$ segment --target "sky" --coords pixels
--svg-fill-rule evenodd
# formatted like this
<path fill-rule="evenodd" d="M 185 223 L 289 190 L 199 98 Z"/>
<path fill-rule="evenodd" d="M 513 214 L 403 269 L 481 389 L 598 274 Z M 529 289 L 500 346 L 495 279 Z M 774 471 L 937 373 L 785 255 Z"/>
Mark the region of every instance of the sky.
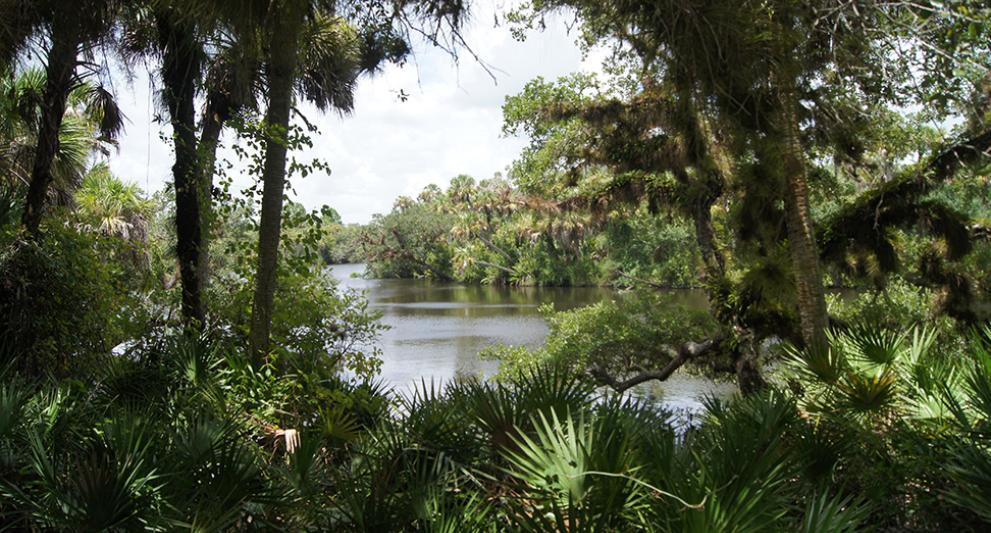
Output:
<path fill-rule="evenodd" d="M 540 75 L 550 80 L 580 70 L 595 71 L 600 63 L 600 57 L 584 58 L 575 42 L 575 29 L 569 30 L 563 17 L 549 19 L 546 30 L 531 32 L 523 42 L 514 40 L 507 25 L 495 25 L 496 14 L 504 12 L 512 3 L 498 0 L 477 0 L 465 36 L 467 43 L 490 67 L 495 79 L 467 54 L 462 53 L 457 65 L 447 53 L 423 43 L 414 43 L 415 58 L 402 67 L 389 65 L 375 77 L 361 79 L 357 87 L 355 111 L 348 117 L 319 113 L 313 106 L 301 105 L 301 110 L 320 130 L 313 137 L 314 151 L 298 156 L 301 161 L 317 157 L 330 165 L 331 173 L 293 179 L 294 199 L 312 210 L 328 204 L 339 212 L 346 223 L 366 223 L 376 213 L 387 213 L 399 195 L 414 196 L 430 183 L 445 187 L 453 176 L 465 173 L 481 180 L 505 171 L 528 141 L 502 136 L 502 106 L 507 95 L 518 94 L 528 81 Z M 129 121 L 117 151 L 107 157 L 114 174 L 139 185 L 150 193 L 160 189 L 171 179 L 172 149 L 161 138 L 169 138 L 171 127 L 156 122 L 155 89 L 148 73 L 139 70 L 131 83 L 117 88 L 120 104 Z M 246 176 L 235 177 L 235 186 L 243 187 L 250 182 Z M 229 147 L 219 157 L 234 160 Z M 400 101 L 399 90 L 409 95 L 407 101 Z"/>

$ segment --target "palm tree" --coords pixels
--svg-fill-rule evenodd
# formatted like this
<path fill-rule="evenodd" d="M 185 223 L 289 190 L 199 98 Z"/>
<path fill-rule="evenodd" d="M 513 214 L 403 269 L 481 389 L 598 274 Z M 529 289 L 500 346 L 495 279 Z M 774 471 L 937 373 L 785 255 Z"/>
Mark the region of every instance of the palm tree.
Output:
<path fill-rule="evenodd" d="M 247 98 L 243 90 L 235 94 L 234 75 L 251 63 L 242 51 L 248 47 L 234 39 L 224 26 L 224 11 L 237 9 L 235 3 L 222 0 L 199 2 L 180 0 L 159 0 L 134 10 L 124 22 L 125 32 L 123 51 L 126 56 L 153 56 L 159 64 L 159 73 L 163 86 L 161 96 L 173 130 L 175 160 L 172 169 L 175 198 L 176 255 L 178 259 L 182 291 L 181 308 L 186 327 L 194 330 L 202 327 L 206 319 L 206 306 L 203 293 L 208 280 L 208 240 L 210 224 L 209 216 L 215 151 L 224 124 Z M 197 96 L 204 93 L 207 98 L 199 132 L 196 122 Z"/>
<path fill-rule="evenodd" d="M 41 95 L 37 142 L 22 219 L 23 224 L 31 234 L 37 234 L 49 187 L 53 179 L 53 164 L 59 149 L 59 137 L 69 95 L 81 82 L 82 76 L 77 71 L 80 53 L 89 52 L 107 38 L 119 12 L 124 3 L 118 0 L 12 0 L 0 4 L 0 20 L 5 25 L 0 40 L 0 60 L 8 70 L 20 56 L 34 44 L 45 43 L 45 87 Z M 107 120 L 101 127 L 109 137 L 120 131 L 121 124 L 117 114 L 118 121 Z M 104 119 L 114 118 L 108 112 Z"/>
<path fill-rule="evenodd" d="M 92 167 L 86 174 L 79 189 L 75 193 L 76 212 L 85 229 L 118 239 L 126 245 L 123 249 L 122 258 L 143 272 L 151 266 L 147 247 L 148 241 L 149 224 L 153 209 L 153 202 L 147 199 L 137 185 L 124 182 L 112 174 L 107 163 L 101 163 Z"/>
<path fill-rule="evenodd" d="M 407 37 L 398 33 L 390 24 L 394 21 L 409 24 L 407 9 L 415 16 L 445 20 L 459 21 L 464 8 L 456 1 L 443 10 L 437 6 L 447 6 L 448 0 L 360 2 L 337 2 L 330 0 L 270 0 L 260 12 L 263 20 L 278 22 L 263 25 L 260 37 L 265 75 L 262 79 L 268 103 L 265 115 L 266 134 L 262 175 L 263 186 L 259 232 L 258 263 L 253 301 L 250 339 L 251 351 L 259 358 L 269 350 L 286 172 L 286 159 L 292 135 L 290 125 L 294 97 L 309 101 L 321 110 L 333 109 L 342 114 L 351 112 L 356 81 L 360 75 L 374 72 L 386 61 L 398 62 L 409 53 Z M 337 12 L 349 13 L 356 21 L 355 25 L 341 17 L 335 16 Z M 391 19 L 381 19 L 391 9 Z M 452 22 L 455 29 L 460 22 Z"/>
<path fill-rule="evenodd" d="M 172 168 L 176 207 L 176 248 L 182 288 L 182 313 L 188 327 L 199 328 L 205 323 L 205 307 L 202 294 L 204 285 L 205 265 L 203 250 L 204 228 L 201 210 L 205 202 L 201 196 L 200 173 L 198 165 L 195 113 L 196 84 L 202 71 L 203 42 L 198 36 L 196 21 L 179 14 L 176 8 L 167 4 L 156 7 L 154 14 L 158 49 L 161 54 L 161 76 L 164 88 L 162 96 L 172 125 L 175 151 L 175 161 Z"/>
<path fill-rule="evenodd" d="M 181 98 L 170 111 L 174 123 L 181 112 L 179 132 L 187 138 L 176 141 L 187 154 L 197 142 L 191 132 L 193 84 L 178 75 L 198 72 L 202 64 L 192 51 L 192 19 L 219 21 L 232 45 L 215 57 L 216 61 L 208 76 L 207 100 L 199 151 L 200 191 L 209 190 L 215 151 L 224 123 L 240 108 L 251 107 L 259 91 L 266 96 L 262 207 L 259 234 L 259 261 L 253 305 L 251 335 L 252 352 L 262 354 L 268 350 L 286 173 L 286 164 L 294 97 L 298 95 L 322 110 L 332 108 L 344 113 L 353 107 L 353 87 L 360 74 L 375 71 L 382 62 L 401 60 L 408 52 L 408 34 L 395 30 L 394 23 L 408 29 L 415 18 L 438 22 L 426 35 L 435 39 L 441 28 L 449 28 L 456 42 L 462 42 L 457 32 L 464 12 L 463 3 L 452 0 L 383 0 L 375 2 L 320 0 L 262 0 L 246 2 L 172 0 L 164 4 L 175 13 L 194 13 L 173 19 L 167 41 L 182 58 L 176 58 L 176 84 L 165 98 Z M 234 76 L 222 75 L 225 65 L 238 65 Z M 335 13 L 343 13 L 358 23 L 357 29 Z M 193 271 L 195 262 L 189 257 L 186 268 Z M 202 221 L 202 206 L 193 218 Z M 203 250 L 202 234 L 195 250 Z M 181 171 L 185 177 L 191 175 L 183 164 Z M 183 193 L 196 194 L 190 186 Z"/>
<path fill-rule="evenodd" d="M 52 182 L 48 190 L 47 202 L 56 205 L 66 205 L 71 203 L 74 191 L 82 182 L 90 157 L 94 151 L 105 151 L 113 147 L 113 140 L 100 132 L 100 124 L 108 112 L 111 120 L 119 120 L 119 112 L 113 99 L 102 87 L 86 82 L 73 89 L 68 98 L 66 110 L 60 127 L 58 149 L 52 161 Z M 39 68 L 28 68 L 8 75 L 0 81 L 0 148 L 4 156 L 0 161 L 0 177 L 11 190 L 19 190 L 30 185 L 30 177 L 38 143 L 38 128 L 41 111 L 40 98 L 46 84 L 45 71 Z"/>
<path fill-rule="evenodd" d="M 340 18 L 327 15 L 335 3 L 299 4 L 265 0 L 246 4 L 221 0 L 206 2 L 172 0 L 155 3 L 154 16 L 157 38 L 151 48 L 162 57 L 163 97 L 175 132 L 176 162 L 173 169 L 176 197 L 177 250 L 183 287 L 183 312 L 189 326 L 200 327 L 206 316 L 202 294 L 208 277 L 208 249 L 210 198 L 216 153 L 224 126 L 238 112 L 254 109 L 263 95 L 268 95 L 270 114 L 266 121 L 281 132 L 283 117 L 288 128 L 293 89 L 320 108 L 332 107 L 345 112 L 352 107 L 353 84 L 359 73 L 374 71 L 383 60 L 396 60 L 406 54 L 405 46 L 396 46 L 396 36 L 377 27 L 360 36 Z M 266 26 L 267 21 L 285 16 L 298 20 L 284 30 L 299 34 L 288 39 L 282 30 Z M 199 92 L 206 96 L 197 140 L 196 136 L 195 98 Z M 264 223 L 265 243 L 271 242 L 271 211 L 262 206 Z M 266 176 L 279 166 L 278 147 L 266 147 L 266 160 L 271 153 L 273 162 Z M 282 57 L 286 41 L 307 43 L 301 51 L 291 45 L 288 56 Z M 279 84 L 290 83 L 288 100 L 281 101 Z M 138 52 L 150 46 L 136 39 L 134 46 Z M 284 73 L 290 59 L 293 64 L 287 79 Z M 285 132 L 271 136 L 284 142 Z M 265 265 L 272 258 L 265 254 Z M 270 201 L 275 192 L 269 188 Z"/>
<path fill-rule="evenodd" d="M 324 16 L 316 2 L 287 0 L 282 2 L 271 2 L 271 14 L 277 22 L 271 25 L 271 33 L 266 36 L 268 47 L 266 58 L 268 106 L 264 119 L 269 132 L 265 144 L 265 160 L 262 177 L 263 190 L 259 231 L 258 265 L 252 311 L 250 344 L 252 353 L 258 356 L 268 353 L 276 279 L 276 275 L 286 172 L 286 159 L 294 87 L 298 74 L 300 42 L 308 18 L 315 21 Z M 334 99 L 334 95 L 314 91 L 303 96 L 315 101 L 319 106 L 338 105 L 340 110 L 349 110 L 351 106 L 350 91 L 346 92 L 344 99 Z M 351 81 L 357 77 L 359 65 L 355 62 Z"/>
<path fill-rule="evenodd" d="M 91 168 L 86 174 L 80 187 L 75 194 L 76 206 L 81 219 L 101 233 L 137 243 L 142 243 L 146 240 L 149 211 L 153 208 L 151 202 L 144 197 L 140 188 L 136 185 L 124 182 L 113 175 L 106 163 L 100 163 Z"/>

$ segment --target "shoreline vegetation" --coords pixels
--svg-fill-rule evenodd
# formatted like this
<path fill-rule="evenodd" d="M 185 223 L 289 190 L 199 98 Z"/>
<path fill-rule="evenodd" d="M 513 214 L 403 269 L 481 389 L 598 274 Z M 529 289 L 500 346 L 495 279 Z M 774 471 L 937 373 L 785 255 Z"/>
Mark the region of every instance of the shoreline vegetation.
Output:
<path fill-rule="evenodd" d="M 507 170 L 488 179 L 456 176 L 445 189 L 432 185 L 364 225 L 345 225 L 331 206 L 313 210 L 293 200 L 295 179 L 328 173 L 334 162 L 312 157 L 318 129 L 303 110 L 352 114 L 357 84 L 389 65 L 406 65 L 421 44 L 492 71 L 469 41 L 473 7 L 462 0 L 9 0 L 0 4 L 0 526 L 16 531 L 658 531 L 709 532 L 986 531 L 991 521 L 991 11 L 984 1 L 529 0 L 498 8 L 497 27 L 519 41 L 566 17 L 581 50 L 602 61 L 597 72 L 531 80 L 503 104 L 503 133 L 527 143 Z M 481 355 L 499 360 L 499 374 L 488 380 L 467 376 L 397 394 L 380 382 L 382 322 L 361 293 L 340 289 L 325 266 L 344 259 L 366 261 L 372 276 L 515 286 L 619 285 L 629 295 L 573 309 L 541 308 L 550 332 L 540 347 L 488 346 Z M 151 194 L 113 174 L 106 160 L 128 133 L 117 99 L 136 69 L 146 69 L 157 87 L 157 115 L 172 162 L 168 186 Z M 686 428 L 662 407 L 621 394 L 633 386 L 663 381 L 683 369 L 733 381 L 737 394 L 707 403 Z M 709 303 L 704 310 L 668 304 L 662 294 L 667 286 L 698 288 Z"/>

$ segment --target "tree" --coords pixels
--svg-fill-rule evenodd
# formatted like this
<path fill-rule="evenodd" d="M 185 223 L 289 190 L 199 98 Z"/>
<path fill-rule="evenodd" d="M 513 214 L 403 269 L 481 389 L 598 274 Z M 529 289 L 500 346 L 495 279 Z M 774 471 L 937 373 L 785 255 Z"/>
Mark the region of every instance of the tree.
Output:
<path fill-rule="evenodd" d="M 448 242 L 454 222 L 454 217 L 433 205 L 414 201 L 406 197 L 399 197 L 393 211 L 384 216 L 376 215 L 361 235 L 361 244 L 365 256 L 371 264 L 371 269 L 377 276 L 403 278 L 420 278 L 425 277 L 442 280 L 452 279 L 452 256 Z"/>
<path fill-rule="evenodd" d="M 270 15 L 278 19 L 265 38 L 268 48 L 265 59 L 268 105 L 265 115 L 266 138 L 262 176 L 263 188 L 259 229 L 258 265 L 252 311 L 250 344 L 252 353 L 257 357 L 266 354 L 269 350 L 273 302 L 275 292 L 279 242 L 286 176 L 286 162 L 290 139 L 290 120 L 295 86 L 299 77 L 298 70 L 301 42 L 308 19 L 315 24 L 333 23 L 326 14 L 319 11 L 320 6 L 301 1 L 286 1 L 270 3 Z M 334 106 L 343 111 L 350 110 L 353 81 L 361 71 L 356 39 L 351 42 L 352 50 L 335 50 L 334 59 L 349 65 L 346 81 L 339 86 L 314 84 L 305 88 L 304 96 L 322 108 Z"/>
<path fill-rule="evenodd" d="M 117 113 L 116 109 L 107 108 L 115 103 L 102 87 L 84 82 L 74 89 L 68 97 L 65 115 L 60 126 L 58 150 L 53 159 L 52 180 L 48 192 L 47 202 L 54 205 L 71 205 L 74 190 L 80 186 L 94 151 L 106 151 L 112 148 L 114 141 L 99 131 L 105 112 Z M 0 163 L 0 178 L 11 191 L 20 191 L 28 186 L 38 144 L 39 117 L 41 113 L 40 98 L 46 85 L 45 72 L 39 68 L 27 68 L 5 76 L 0 83 L 0 147 L 5 156 Z"/>
<path fill-rule="evenodd" d="M 144 197 L 140 187 L 131 183 L 125 183 L 112 174 L 108 165 L 102 162 L 94 166 L 86 174 L 80 187 L 76 192 L 76 204 L 81 219 L 95 230 L 103 234 L 120 238 L 138 245 L 144 245 L 147 238 L 149 212 L 153 209 L 151 202 Z"/>
<path fill-rule="evenodd" d="M 203 198 L 202 175 L 198 159 L 195 117 L 196 84 L 202 71 L 203 44 L 195 20 L 180 14 L 175 7 L 167 5 L 158 6 L 154 15 L 157 37 L 157 46 L 161 54 L 161 73 L 164 89 L 162 95 L 172 124 L 175 159 L 172 169 L 175 200 L 176 252 L 179 264 L 182 292 L 182 313 L 188 328 L 201 328 L 206 319 L 203 291 L 207 269 L 204 236 L 207 229 L 201 212 L 208 200 Z"/>
<path fill-rule="evenodd" d="M 884 102 L 905 102 L 907 88 L 920 85 L 912 71 L 931 66 L 932 74 L 921 84 L 930 89 L 951 87 L 952 71 L 962 64 L 947 53 L 946 41 L 960 41 L 945 35 L 970 34 L 959 26 L 977 24 L 976 35 L 980 35 L 980 9 L 975 2 L 960 1 L 951 6 L 934 3 L 867 2 L 842 4 L 780 0 L 769 2 L 653 2 L 630 0 L 606 3 L 580 0 L 538 0 L 531 3 L 534 11 L 517 13 L 518 20 L 534 21 L 537 15 L 560 8 L 573 8 L 583 22 L 585 43 L 613 45 L 616 58 L 635 58 L 644 75 L 658 74 L 696 102 L 701 115 L 716 119 L 722 126 L 734 169 L 742 162 L 758 162 L 761 177 L 775 185 L 783 205 L 801 332 L 806 343 L 820 343 L 827 320 L 808 192 L 810 139 L 825 131 L 837 131 L 857 118 L 856 114 Z M 858 104 L 841 106 L 836 93 Z"/>
<path fill-rule="evenodd" d="M 910 72 L 918 57 L 945 57 L 944 35 L 982 35 L 962 28 L 980 18 L 965 8 L 919 7 L 927 19 L 921 28 L 902 21 L 921 17 L 905 4 L 867 3 L 855 19 L 845 6 L 787 2 L 613 2 L 533 1 L 535 11 L 512 14 L 525 24 L 544 12 L 563 7 L 574 8 L 584 27 L 585 45 L 603 44 L 613 50 L 606 71 L 614 75 L 604 90 L 593 80 L 572 77 L 557 84 L 531 83 L 522 94 L 506 102 L 507 131 L 524 131 L 534 142 L 513 169 L 518 182 L 562 199 L 562 205 L 594 210 L 631 200 L 676 209 L 694 220 L 712 309 L 735 333 L 737 347 L 766 335 L 789 336 L 791 301 L 799 313 L 800 333 L 807 345 L 820 342 L 826 316 L 808 184 L 812 171 L 819 181 L 829 172 L 814 160 L 830 157 L 864 167 L 869 130 L 884 123 L 888 105 L 914 101 L 961 101 L 950 66 L 939 60 L 923 94 L 914 89 Z M 831 257 L 844 252 L 841 239 L 863 227 L 850 221 L 878 203 L 869 199 L 843 214 L 828 246 Z M 960 219 L 928 202 L 900 212 L 899 218 L 931 210 L 945 234 L 961 228 Z M 875 226 L 895 219 L 888 208 L 902 204 L 887 193 L 904 188 L 886 187 L 872 196 L 885 202 Z M 713 212 L 725 211 L 721 225 L 733 231 L 720 236 L 713 228 Z M 754 349 L 736 362 L 753 370 Z M 795 291 L 776 290 L 790 274 Z M 901 70 L 886 66 L 899 51 Z M 952 273 L 937 276 L 957 285 Z M 897 47 L 916 46 L 909 54 Z M 973 117 L 966 105 L 957 108 Z M 887 164 L 898 167 L 897 156 Z M 747 377 L 740 373 L 741 389 Z"/>
<path fill-rule="evenodd" d="M 35 44 L 46 43 L 45 58 L 45 87 L 41 97 L 37 142 L 22 219 L 25 228 L 33 235 L 37 235 L 50 184 L 53 180 L 52 166 L 59 149 L 59 136 L 70 92 L 79 84 L 82 77 L 77 71 L 80 54 L 90 52 L 109 37 L 110 31 L 123 4 L 116 0 L 84 0 L 76 1 L 54 0 L 28 1 L 13 0 L 0 5 L 0 18 L 5 25 L 0 43 L 0 58 L 5 68 L 10 69 L 21 53 Z M 107 108 L 101 128 L 108 137 L 115 135 L 122 126 L 120 114 L 109 111 L 115 108 L 108 92 L 104 91 Z"/>
<path fill-rule="evenodd" d="M 451 0 L 399 0 L 376 2 L 336 2 L 325 0 L 271 0 L 258 12 L 265 16 L 253 26 L 261 30 L 267 101 L 264 124 L 266 131 L 262 177 L 263 187 L 259 228 L 258 266 L 252 312 L 250 343 L 252 352 L 258 359 L 269 352 L 273 300 L 275 292 L 282 209 L 286 177 L 287 150 L 292 143 L 291 112 L 295 93 L 322 109 L 333 108 L 345 113 L 352 108 L 354 84 L 361 73 L 374 71 L 383 60 L 398 61 L 408 53 L 408 34 L 401 35 L 393 25 L 409 28 L 415 18 L 436 21 L 433 33 L 419 31 L 434 43 L 445 22 L 456 37 L 465 9 L 463 2 Z M 321 27 L 350 36 L 345 42 L 352 45 L 329 50 L 316 46 L 301 47 L 308 28 Z M 362 54 L 355 26 L 365 33 L 370 53 Z M 303 49 L 315 54 L 320 60 L 307 61 Z M 348 15 L 348 20 L 333 15 L 339 12 Z M 338 76 L 327 76 L 328 71 Z"/>
<path fill-rule="evenodd" d="M 278 77 L 272 72 L 263 73 L 261 67 L 271 62 L 270 51 L 278 48 L 279 43 L 269 42 L 276 34 L 271 28 L 263 29 L 265 17 L 260 15 L 279 13 L 282 8 L 278 2 L 248 6 L 221 0 L 206 2 L 171 0 L 152 4 L 153 31 L 149 31 L 143 19 L 131 20 L 131 52 L 145 53 L 150 50 L 161 56 L 161 75 L 164 87 L 163 98 L 172 125 L 176 159 L 172 169 L 176 198 L 177 253 L 182 281 L 182 307 L 187 326 L 199 329 L 207 318 L 203 293 L 208 280 L 211 198 L 216 155 L 221 134 L 230 119 L 239 114 L 257 108 L 256 102 L 268 89 L 270 80 Z M 307 34 L 300 37 L 308 44 L 302 57 L 301 75 L 290 79 L 303 91 L 322 91 L 324 96 L 313 95 L 318 103 L 343 98 L 347 108 L 356 63 L 363 65 L 369 54 L 388 55 L 391 51 L 381 49 L 382 43 L 369 38 L 361 40 L 337 18 L 323 16 L 306 27 Z M 201 93 L 206 99 L 198 129 L 196 122 L 196 98 Z M 146 42 L 148 33 L 154 34 L 153 43 Z"/>
<path fill-rule="evenodd" d="M 757 362 L 756 341 L 766 335 L 783 335 L 789 321 L 778 315 L 774 329 L 760 323 L 775 306 L 759 287 L 749 287 L 750 271 L 761 264 L 749 257 L 744 246 L 715 228 L 713 209 L 721 198 L 724 205 L 738 200 L 727 191 L 728 172 L 725 150 L 712 119 L 701 113 L 696 98 L 672 84 L 640 72 L 637 88 L 628 93 L 603 90 L 597 77 L 574 75 L 551 84 L 539 79 L 529 83 L 521 94 L 508 99 L 504 109 L 506 134 L 527 134 L 532 142 L 510 173 L 529 192 L 554 200 L 562 211 L 592 212 L 594 224 L 603 225 L 613 220 L 631 218 L 641 209 L 690 219 L 700 260 L 700 281 L 724 330 L 716 338 L 656 352 L 664 361 L 655 362 L 664 369 L 642 373 L 627 383 L 635 384 L 644 379 L 663 379 L 688 360 L 714 357 L 728 351 L 742 391 L 755 392 L 763 383 Z M 596 378 L 619 389 L 621 381 L 608 375 L 607 369 L 596 369 Z"/>

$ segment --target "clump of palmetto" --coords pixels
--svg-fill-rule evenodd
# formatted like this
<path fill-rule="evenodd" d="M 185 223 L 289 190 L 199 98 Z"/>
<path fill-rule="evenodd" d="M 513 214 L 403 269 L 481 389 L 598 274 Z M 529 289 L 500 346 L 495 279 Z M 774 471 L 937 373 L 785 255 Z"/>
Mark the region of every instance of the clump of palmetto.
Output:
<path fill-rule="evenodd" d="M 68 381 L 29 381 L 7 371 L 0 386 L 0 518 L 18 528 L 71 530 L 264 529 L 378 531 L 855 531 L 866 525 L 977 528 L 991 517 L 991 454 L 986 445 L 991 411 L 991 354 L 979 340 L 970 344 L 967 359 L 949 360 L 938 353 L 939 338 L 924 329 L 897 335 L 865 329 L 832 335 L 829 350 L 793 352 L 787 373 L 803 392 L 773 391 L 733 400 L 709 401 L 696 426 L 676 429 L 669 411 L 633 399 L 602 395 L 571 371 L 541 367 L 497 383 L 464 378 L 442 386 L 424 383 L 396 399 L 375 384 L 348 384 L 328 373 L 303 374 L 276 360 L 258 370 L 247 364 L 248 356 L 215 344 L 181 340 L 128 357 L 111 358 Z M 286 434 L 298 436 L 286 450 Z"/>

